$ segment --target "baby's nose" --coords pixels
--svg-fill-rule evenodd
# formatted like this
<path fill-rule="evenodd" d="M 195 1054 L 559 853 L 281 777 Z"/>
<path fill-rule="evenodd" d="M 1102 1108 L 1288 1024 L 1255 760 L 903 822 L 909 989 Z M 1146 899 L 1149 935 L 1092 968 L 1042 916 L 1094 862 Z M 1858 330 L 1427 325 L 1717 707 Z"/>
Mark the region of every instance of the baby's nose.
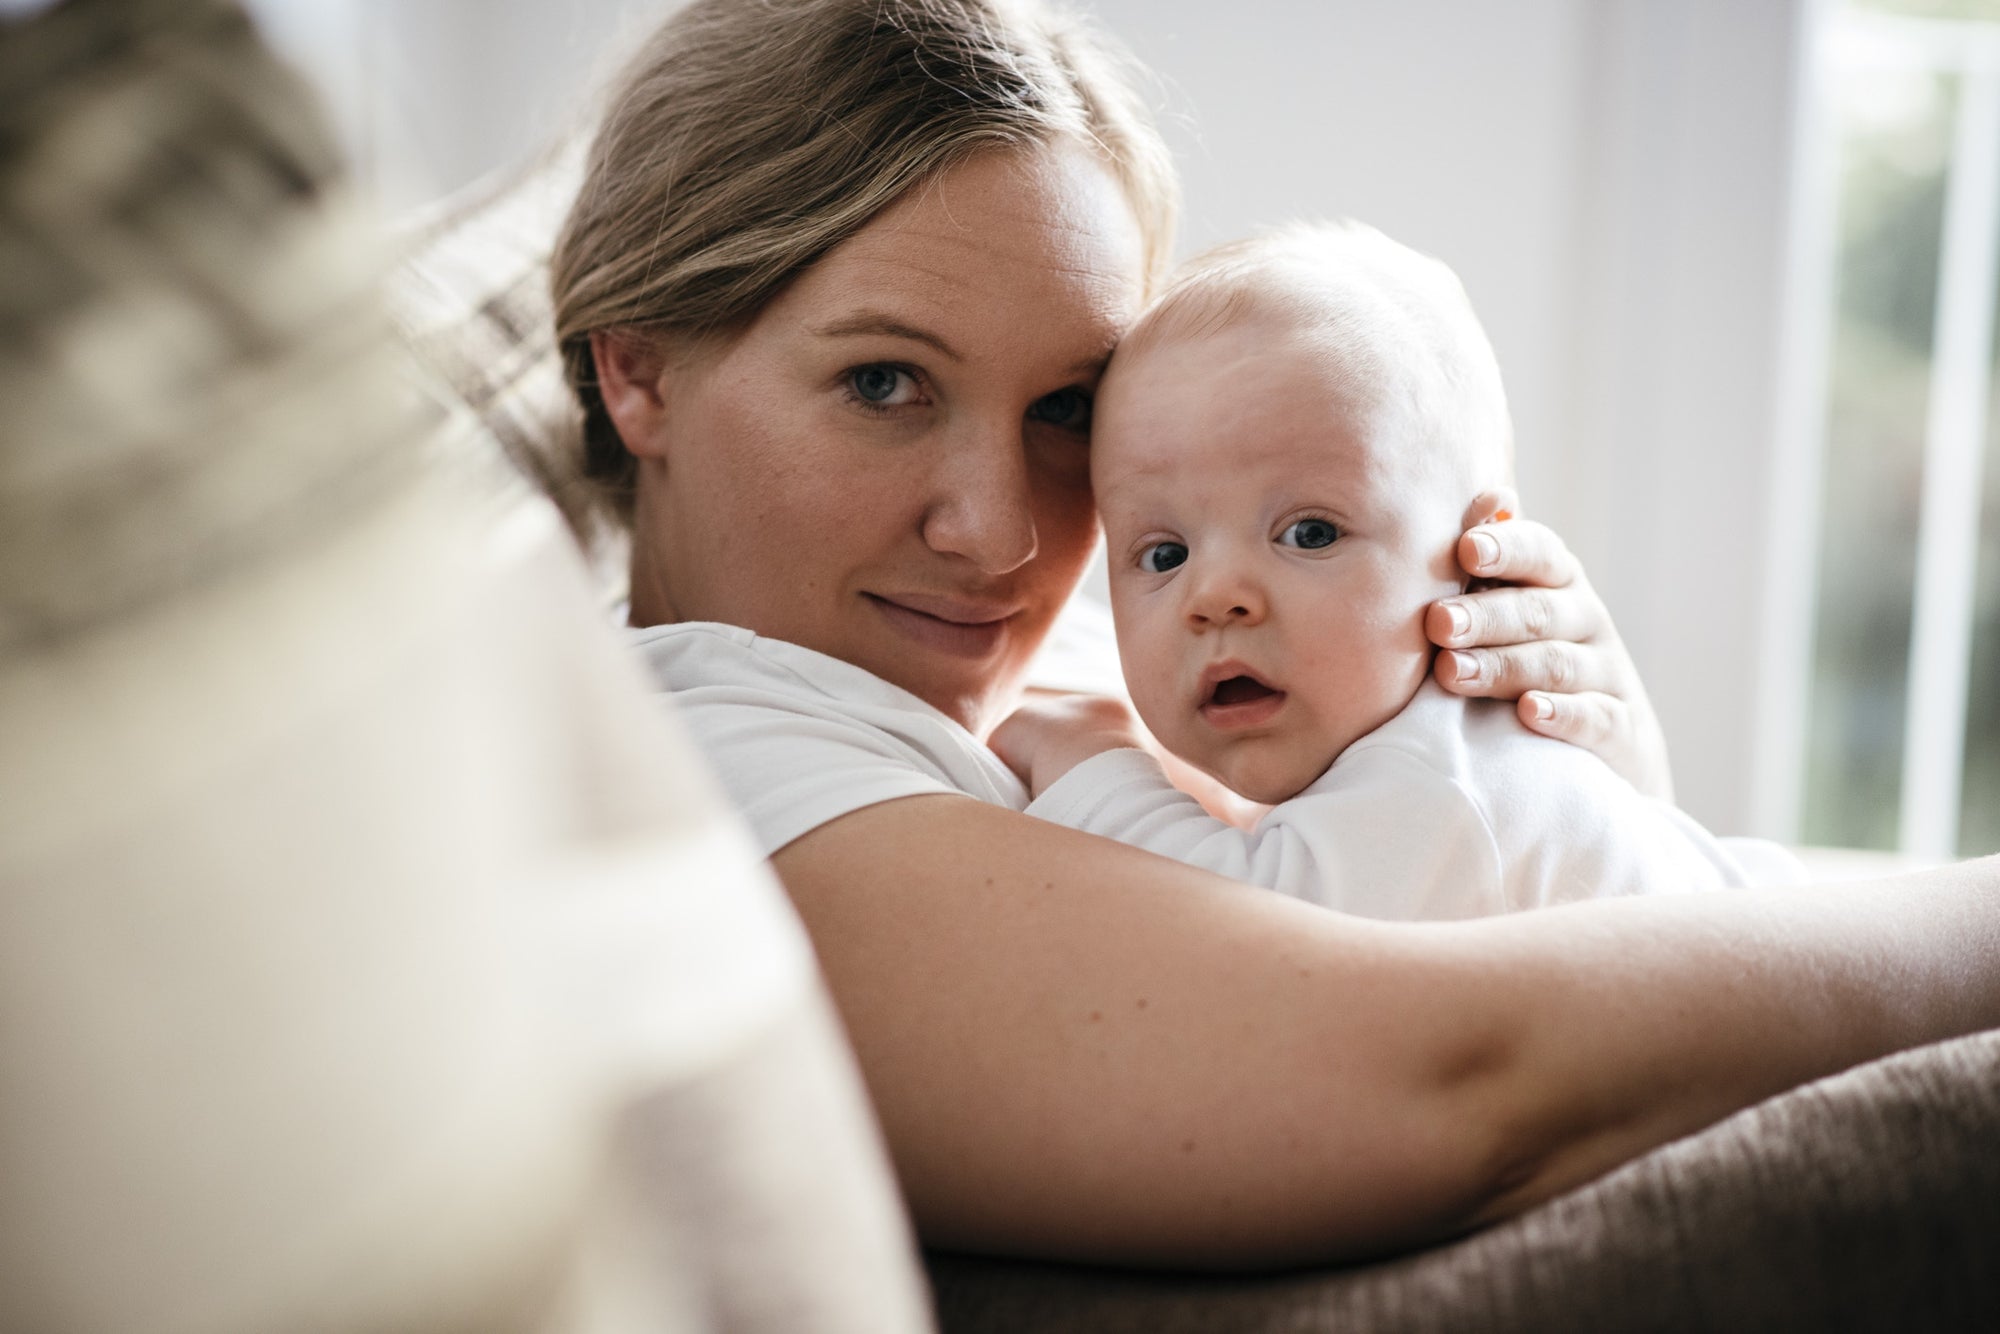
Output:
<path fill-rule="evenodd" d="M 1231 624 L 1255 624 L 1263 619 L 1266 608 L 1264 596 L 1254 581 L 1233 570 L 1220 570 L 1196 581 L 1186 609 L 1190 623 L 1197 627 Z"/>

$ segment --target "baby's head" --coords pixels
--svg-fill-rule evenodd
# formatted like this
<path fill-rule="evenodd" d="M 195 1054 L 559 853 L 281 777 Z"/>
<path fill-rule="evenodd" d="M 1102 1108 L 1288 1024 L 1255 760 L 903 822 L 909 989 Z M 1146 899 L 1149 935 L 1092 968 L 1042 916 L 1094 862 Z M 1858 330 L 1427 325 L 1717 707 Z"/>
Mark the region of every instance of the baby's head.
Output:
<path fill-rule="evenodd" d="M 1127 680 L 1142 718 L 1167 747 L 1255 801 L 1281 801 L 1313 782 L 1346 747 L 1402 710 L 1427 675 L 1432 655 L 1421 624 L 1427 604 L 1464 587 L 1454 548 L 1463 526 L 1484 519 L 1474 500 L 1509 479 L 1512 436 L 1496 361 L 1451 270 L 1363 226 L 1299 225 L 1219 248 L 1188 263 L 1118 348 L 1097 398 L 1091 471 L 1107 537 L 1112 602 Z"/>

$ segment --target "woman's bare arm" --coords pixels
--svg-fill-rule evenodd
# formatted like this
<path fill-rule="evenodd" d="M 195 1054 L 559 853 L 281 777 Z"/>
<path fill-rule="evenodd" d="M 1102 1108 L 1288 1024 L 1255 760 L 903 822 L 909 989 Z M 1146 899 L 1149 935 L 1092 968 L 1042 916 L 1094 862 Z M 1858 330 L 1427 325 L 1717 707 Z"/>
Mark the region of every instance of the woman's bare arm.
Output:
<path fill-rule="evenodd" d="M 1265 1264 L 1363 1254 L 1452 1233 L 1520 1209 L 1771 1093 L 1885 1052 L 2000 1022 L 2000 860 L 1869 887 L 1604 901 L 1467 924 L 1393 925 L 1340 917 L 1140 852 L 963 798 L 941 795 L 888 802 L 835 820 L 784 848 L 773 861 L 806 919 L 863 1065 L 920 1228 L 932 1243 L 1013 1253 L 1145 1263 Z"/>

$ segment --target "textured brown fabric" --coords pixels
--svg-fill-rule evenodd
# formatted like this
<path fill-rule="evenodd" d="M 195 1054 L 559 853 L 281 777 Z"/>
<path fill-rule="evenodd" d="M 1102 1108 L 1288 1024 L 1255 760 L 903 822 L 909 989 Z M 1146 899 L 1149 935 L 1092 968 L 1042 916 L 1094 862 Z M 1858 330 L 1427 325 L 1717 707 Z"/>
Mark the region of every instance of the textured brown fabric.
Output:
<path fill-rule="evenodd" d="M 1034 1330 L 1054 1334 L 1306 1333 L 1499 1334 L 1506 1331 L 1857 1330 L 2000 1330 L 2000 1031 L 1901 1054 L 1771 1099 L 1511 1222 L 1430 1252 L 1363 1267 L 1252 1278 L 1196 1278 L 943 1256 L 930 1258 L 941 1326 L 949 1334 Z"/>

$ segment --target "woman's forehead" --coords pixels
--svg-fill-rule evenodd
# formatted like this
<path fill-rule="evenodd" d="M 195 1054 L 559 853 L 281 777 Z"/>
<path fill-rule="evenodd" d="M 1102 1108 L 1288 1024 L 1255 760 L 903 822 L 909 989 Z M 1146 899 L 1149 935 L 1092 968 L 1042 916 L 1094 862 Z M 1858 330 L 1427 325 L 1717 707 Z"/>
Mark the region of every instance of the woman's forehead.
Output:
<path fill-rule="evenodd" d="M 1062 146 L 981 154 L 920 185 L 806 272 L 781 300 L 810 329 L 897 325 L 929 336 L 963 358 L 994 346 L 1029 341 L 1049 355 L 1101 360 L 1136 313 L 1143 289 L 1143 250 L 1138 222 L 1111 170 L 1083 149 Z"/>

